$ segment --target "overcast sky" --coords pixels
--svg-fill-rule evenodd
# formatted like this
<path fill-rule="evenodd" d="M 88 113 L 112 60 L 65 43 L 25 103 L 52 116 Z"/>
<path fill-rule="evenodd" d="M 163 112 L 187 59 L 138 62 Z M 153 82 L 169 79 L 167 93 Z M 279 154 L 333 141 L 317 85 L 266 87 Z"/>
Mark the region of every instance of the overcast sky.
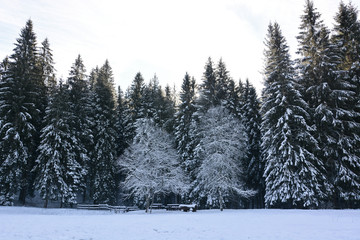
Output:
<path fill-rule="evenodd" d="M 259 90 L 262 86 L 262 78 L 264 41 L 269 21 L 278 21 L 294 58 L 297 47 L 296 37 L 299 31 L 300 17 L 303 13 L 305 0 L 172 0 L 130 0 L 126 1 L 94 0 L 0 0 L 0 58 L 10 55 L 21 29 L 30 17 L 33 21 L 39 44 L 48 37 L 54 56 L 58 77 L 67 78 L 71 66 L 78 54 L 82 56 L 88 72 L 96 66 L 100 66 L 108 59 L 113 70 L 115 81 L 124 90 L 128 87 L 138 71 L 142 73 L 146 81 L 157 75 L 162 86 L 176 84 L 178 91 L 186 71 L 200 83 L 207 58 L 211 57 L 215 63 L 222 57 L 234 81 L 249 79 Z M 314 0 L 315 6 L 322 15 L 323 20 L 329 28 L 333 28 L 333 18 L 338 10 L 339 0 Z"/>

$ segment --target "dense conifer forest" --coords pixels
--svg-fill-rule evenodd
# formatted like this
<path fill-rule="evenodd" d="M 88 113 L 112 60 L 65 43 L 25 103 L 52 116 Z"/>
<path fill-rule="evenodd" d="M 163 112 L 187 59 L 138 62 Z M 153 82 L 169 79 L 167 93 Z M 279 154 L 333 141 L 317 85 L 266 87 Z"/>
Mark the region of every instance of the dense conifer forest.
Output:
<path fill-rule="evenodd" d="M 27 199 L 37 196 L 42 198 L 46 208 L 49 202 L 58 202 L 60 207 L 72 207 L 78 203 L 126 204 L 147 207 L 153 202 L 170 203 L 195 203 L 202 208 L 360 208 L 360 23 L 356 6 L 341 2 L 334 17 L 335 23 L 331 29 L 323 23 L 321 16 L 311 0 L 306 0 L 297 37 L 298 45 L 296 56 L 290 56 L 287 42 L 277 22 L 270 22 L 264 44 L 264 87 L 260 97 L 250 81 L 234 80 L 226 66 L 225 59 L 206 59 L 202 80 L 195 80 L 189 73 L 185 73 L 180 90 L 161 86 L 156 75 L 147 82 L 140 72 L 135 75 L 131 85 L 126 89 L 116 88 L 109 60 L 87 72 L 81 55 L 77 55 L 66 79 L 57 79 L 50 42 L 47 38 L 39 44 L 32 21 L 28 20 L 17 39 L 12 53 L 0 63 L 0 205 L 26 204 Z"/>

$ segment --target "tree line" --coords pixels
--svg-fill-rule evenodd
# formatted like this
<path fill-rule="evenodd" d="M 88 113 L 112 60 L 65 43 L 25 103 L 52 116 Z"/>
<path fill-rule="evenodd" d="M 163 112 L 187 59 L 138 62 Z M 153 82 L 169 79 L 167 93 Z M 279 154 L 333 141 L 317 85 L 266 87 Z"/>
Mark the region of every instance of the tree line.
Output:
<path fill-rule="evenodd" d="M 120 87 L 115 91 L 112 69 L 107 59 L 103 66 L 94 68 L 87 74 L 80 54 L 75 60 L 66 79 L 56 79 L 52 51 L 47 38 L 38 46 L 31 19 L 22 29 L 12 54 L 4 59 L 0 66 L 0 205 L 12 205 L 16 200 L 25 205 L 26 198 L 39 194 L 47 207 L 49 201 L 59 201 L 62 207 L 82 202 L 117 204 L 121 201 L 148 207 L 155 201 L 197 203 L 200 207 L 257 208 L 269 207 L 284 208 L 359 208 L 360 200 L 360 23 L 357 17 L 357 9 L 351 4 L 340 3 L 333 30 L 327 29 L 312 1 L 307 0 L 301 20 L 296 60 L 291 59 L 288 46 L 278 23 L 270 23 L 265 40 L 264 87 L 260 99 L 249 80 L 234 82 L 222 58 L 215 64 L 210 57 L 205 65 L 202 82 L 198 85 L 193 77 L 185 73 L 179 94 L 168 85 L 163 89 L 155 75 L 147 84 L 139 71 L 124 93 Z"/>

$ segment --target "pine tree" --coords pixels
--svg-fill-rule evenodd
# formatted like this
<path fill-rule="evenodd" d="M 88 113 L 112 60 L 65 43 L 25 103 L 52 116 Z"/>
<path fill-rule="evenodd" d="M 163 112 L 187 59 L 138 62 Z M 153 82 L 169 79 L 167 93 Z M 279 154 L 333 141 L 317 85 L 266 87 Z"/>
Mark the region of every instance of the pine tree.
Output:
<path fill-rule="evenodd" d="M 261 129 L 263 133 L 262 139 L 263 157 L 265 164 L 265 174 L 264 172 L 266 186 L 265 201 L 267 207 L 281 207 L 285 208 L 296 207 L 319 207 L 321 200 L 328 196 L 329 187 L 327 187 L 324 166 L 314 153 L 319 150 L 318 143 L 316 139 L 312 136 L 312 129 L 308 124 L 309 119 L 308 106 L 303 99 L 296 85 L 294 68 L 288 52 L 288 47 L 278 24 L 274 23 L 269 25 L 266 42 L 265 59 L 265 87 L 263 91 L 263 104 L 261 110 L 263 118 Z"/>
<path fill-rule="evenodd" d="M 14 53 L 11 55 L 9 65 L 3 74 L 0 89 L 0 94 L 1 110 L 0 116 L 2 123 L 0 134 L 2 154 L 1 153 L 0 168 L 1 202 L 4 204 L 11 204 L 19 190 L 19 199 L 22 204 L 25 204 L 25 199 L 32 187 L 32 177 L 30 171 L 34 164 L 39 137 L 38 134 L 41 125 L 41 117 L 44 110 L 44 85 L 42 81 L 38 65 L 38 53 L 36 45 L 36 36 L 33 30 L 32 20 L 28 20 L 20 35 L 15 46 Z"/>
<path fill-rule="evenodd" d="M 121 89 L 119 85 L 118 87 L 117 100 L 115 126 L 116 126 L 117 136 L 117 141 L 116 139 L 117 147 L 117 156 L 120 156 L 128 146 L 129 144 L 128 145 L 129 140 L 126 139 L 125 125 L 127 117 L 125 114 L 126 110 L 125 102 L 122 90 Z"/>
<path fill-rule="evenodd" d="M 67 87 L 60 82 L 60 86 L 53 86 L 50 90 L 49 101 L 44 122 L 46 126 L 42 129 L 41 140 L 39 147 L 39 153 L 34 170 L 37 174 L 36 181 L 36 187 L 39 191 L 41 197 L 45 200 L 44 207 L 46 208 L 49 200 L 61 200 L 61 207 L 65 204 L 71 204 L 76 203 L 76 192 L 80 185 L 81 177 L 83 174 L 83 169 L 76 160 L 76 156 L 74 148 L 75 144 L 70 132 L 71 117 L 70 110 L 69 94 Z"/>
<path fill-rule="evenodd" d="M 90 164 L 89 159 L 93 152 L 94 145 L 92 129 L 93 125 L 92 114 L 92 105 L 93 103 L 88 81 L 86 79 L 86 71 L 81 57 L 79 54 L 71 68 L 68 79 L 69 91 L 69 99 L 71 103 L 70 114 L 71 112 L 71 117 L 70 132 L 76 144 L 75 145 L 76 162 L 82 166 L 88 175 L 88 169 Z M 85 176 L 77 176 L 77 178 L 82 178 L 82 187 L 84 191 L 84 197 L 86 196 L 85 183 Z"/>
<path fill-rule="evenodd" d="M 53 56 L 48 39 L 46 38 L 42 43 L 42 45 L 40 49 L 39 58 L 40 63 L 39 63 L 42 76 L 43 80 L 42 80 L 47 88 L 51 88 L 55 87 L 56 83 L 55 72 Z"/>
<path fill-rule="evenodd" d="M 215 82 L 215 95 L 216 101 L 215 106 L 218 105 L 226 105 L 226 103 L 229 99 L 229 86 L 231 79 L 228 71 L 225 64 L 222 59 L 220 59 L 215 72 L 216 81 Z"/>
<path fill-rule="evenodd" d="M 129 90 L 127 95 L 129 108 L 130 108 L 130 113 L 133 120 L 134 121 L 145 116 L 143 98 L 144 91 L 145 85 L 144 80 L 140 72 L 138 73 L 137 73 Z"/>
<path fill-rule="evenodd" d="M 126 95 L 125 93 L 126 110 L 125 114 L 127 117 L 125 124 L 125 131 L 127 138 L 131 141 L 127 143 L 129 144 L 131 143 L 136 131 L 135 123 L 137 119 L 147 116 L 144 100 L 145 85 L 144 80 L 140 72 L 138 72 L 135 77 L 131 85 L 127 90 Z"/>
<path fill-rule="evenodd" d="M 143 110 L 145 113 L 146 118 L 150 118 L 154 119 L 155 123 L 162 127 L 164 123 L 163 118 L 163 106 L 164 100 L 163 91 L 159 83 L 159 81 L 156 75 L 149 81 L 149 83 L 145 85 L 144 86 L 143 93 L 141 99 Z"/>
<path fill-rule="evenodd" d="M 115 204 L 117 195 L 116 168 L 115 162 L 117 157 L 116 146 L 116 138 L 117 136 L 115 126 L 115 98 L 114 83 L 112 71 L 108 61 L 106 60 L 105 64 L 100 68 L 97 80 L 94 89 L 96 98 L 95 111 L 94 146 L 94 152 L 92 159 L 95 169 L 91 172 L 95 172 L 93 181 L 94 181 L 93 199 L 95 203 L 102 203 Z"/>
<path fill-rule="evenodd" d="M 346 6 L 342 1 L 339 7 L 339 11 L 335 17 L 336 23 L 334 29 L 335 34 L 333 35 L 332 40 L 336 47 L 340 57 L 340 61 L 336 69 L 341 73 L 341 79 L 337 85 L 338 89 L 338 95 L 336 103 L 336 107 L 337 129 L 339 133 L 337 140 L 338 152 L 338 158 L 336 162 L 336 176 L 334 181 L 336 197 L 338 200 L 338 207 L 355 207 L 356 200 L 359 205 L 360 195 L 360 153 L 356 146 L 360 145 L 360 113 L 359 109 L 360 97 L 360 84 L 360 23 L 357 18 L 357 10 L 350 4 Z"/>
<path fill-rule="evenodd" d="M 5 75 L 9 66 L 9 58 L 7 55 L 2 62 L 0 64 L 0 83 L 4 77 L 5 80 Z"/>
<path fill-rule="evenodd" d="M 190 75 L 186 72 L 182 85 L 180 95 L 180 105 L 178 106 L 178 110 L 176 114 L 175 140 L 176 142 L 178 153 L 181 157 L 182 166 L 185 170 L 188 175 L 192 172 L 192 161 L 193 149 L 191 146 L 191 134 L 190 129 L 194 114 L 196 110 L 195 103 L 195 91 L 196 87 L 195 83 L 195 79 L 190 77 Z"/>
<path fill-rule="evenodd" d="M 210 107 L 215 106 L 217 105 L 216 94 L 216 77 L 215 70 L 213 67 L 213 63 L 210 57 L 209 57 L 208 61 L 205 66 L 205 71 L 203 75 L 203 81 L 199 89 L 199 96 L 197 104 L 199 106 L 197 107 L 199 111 L 206 112 Z"/>
<path fill-rule="evenodd" d="M 233 79 L 229 79 L 228 82 L 227 87 L 228 95 L 225 101 L 225 105 L 226 107 L 230 112 L 232 114 L 239 119 L 243 118 L 242 117 L 242 105 L 240 93 L 240 87 L 236 85 Z"/>
<path fill-rule="evenodd" d="M 243 120 L 248 138 L 248 155 L 246 159 L 245 167 L 247 175 L 246 178 L 247 187 L 251 189 L 257 190 L 257 195 L 252 201 L 252 206 L 256 208 L 260 208 L 264 207 L 264 193 L 265 189 L 263 176 L 264 170 L 264 166 L 263 162 L 261 158 L 261 135 L 260 131 L 261 125 L 260 102 L 257 96 L 255 88 L 246 80 L 242 95 L 243 101 L 242 111 Z"/>
<path fill-rule="evenodd" d="M 301 32 L 298 37 L 299 43 L 298 53 L 300 54 L 299 65 L 299 69 L 301 76 L 299 82 L 303 88 L 304 98 L 310 108 L 310 113 L 312 117 L 312 124 L 317 128 L 314 135 L 319 143 L 320 151 L 318 157 L 326 166 L 328 179 L 334 187 L 333 189 L 333 202 L 336 207 L 339 207 L 339 190 L 336 185 L 339 170 L 344 166 L 343 162 L 347 156 L 343 157 L 343 150 L 348 148 L 349 144 L 347 140 L 343 138 L 343 132 L 344 124 L 340 116 L 344 115 L 344 109 L 341 107 L 347 105 L 347 99 L 351 98 L 352 92 L 348 90 L 349 85 L 344 80 L 342 72 L 336 68 L 340 63 L 341 58 L 338 49 L 330 40 L 329 35 L 329 31 L 324 25 L 320 18 L 322 16 L 316 10 L 313 3 L 309 0 L 306 4 L 301 26 L 300 27 Z"/>

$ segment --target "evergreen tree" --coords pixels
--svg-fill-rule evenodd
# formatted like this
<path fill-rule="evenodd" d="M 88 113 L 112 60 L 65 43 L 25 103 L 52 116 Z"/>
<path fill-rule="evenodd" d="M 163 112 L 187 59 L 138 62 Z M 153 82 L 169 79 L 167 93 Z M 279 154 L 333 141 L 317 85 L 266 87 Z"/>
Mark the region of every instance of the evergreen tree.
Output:
<path fill-rule="evenodd" d="M 160 85 L 159 86 L 159 81 L 156 75 L 149 81 L 149 83 L 145 85 L 144 86 L 143 93 L 141 98 L 142 106 L 144 110 L 145 114 L 146 117 L 154 119 L 155 123 L 162 127 L 163 123 L 163 108 L 164 98 L 162 89 Z"/>
<path fill-rule="evenodd" d="M 216 89 L 216 77 L 215 70 L 213 67 L 213 63 L 210 57 L 209 57 L 208 61 L 205 66 L 205 71 L 203 75 L 203 82 L 200 86 L 199 91 L 199 96 L 197 104 L 198 106 L 198 110 L 205 112 L 211 107 L 217 105 L 216 94 L 215 95 Z"/>
<path fill-rule="evenodd" d="M 52 51 L 50 48 L 50 44 L 47 38 L 42 42 L 42 45 L 40 49 L 39 58 L 40 71 L 42 75 L 43 80 L 42 80 L 47 88 L 51 88 L 55 87 L 56 84 L 55 73 L 54 63 Z"/>
<path fill-rule="evenodd" d="M 147 115 L 146 114 L 144 108 L 143 97 L 145 85 L 144 80 L 140 72 L 138 73 L 137 73 L 131 85 L 127 95 L 128 102 L 130 113 L 131 116 L 133 121 L 135 121 L 140 118 L 141 118 Z"/>
<path fill-rule="evenodd" d="M 127 90 L 125 98 L 126 106 L 126 110 L 125 114 L 127 117 L 125 124 L 125 132 L 127 137 L 130 141 L 127 143 L 129 144 L 131 143 L 136 131 L 135 123 L 137 119 L 147 116 L 144 100 L 144 96 L 145 86 L 144 80 L 140 72 L 136 74 L 136 75 L 131 85 Z"/>
<path fill-rule="evenodd" d="M 89 159 L 93 152 L 94 146 L 92 129 L 93 125 L 92 112 L 92 105 L 93 103 L 88 81 L 86 80 L 85 67 L 82 59 L 79 54 L 70 70 L 68 81 L 69 89 L 69 99 L 71 103 L 70 114 L 71 112 L 71 117 L 70 132 L 76 144 L 75 145 L 76 162 L 82 166 L 88 175 L 88 169 L 90 164 Z M 84 191 L 84 197 L 86 196 L 85 187 L 85 176 L 77 176 L 82 178 L 82 187 Z"/>
<path fill-rule="evenodd" d="M 45 200 L 44 207 L 46 208 L 49 200 L 61 200 L 61 207 L 65 204 L 71 204 L 76 203 L 76 195 L 79 188 L 82 174 L 84 170 L 76 160 L 75 147 L 75 143 L 70 131 L 71 118 L 69 96 L 67 86 L 63 86 L 60 81 L 60 86 L 53 86 L 50 91 L 49 101 L 44 122 L 45 126 L 42 130 L 41 139 L 41 143 L 39 147 L 39 153 L 34 170 L 37 174 L 36 182 L 36 187 L 39 191 L 41 197 Z"/>
<path fill-rule="evenodd" d="M 0 83 L 4 77 L 5 79 L 5 75 L 9 66 L 9 58 L 7 55 L 2 62 L 0 64 Z"/>
<path fill-rule="evenodd" d="M 332 40 L 336 47 L 340 57 L 340 61 L 336 69 L 341 73 L 341 78 L 336 86 L 338 87 L 336 105 L 336 113 L 338 136 L 337 140 L 338 152 L 338 158 L 336 162 L 336 175 L 334 183 L 337 202 L 337 207 L 355 207 L 356 201 L 359 205 L 360 195 L 360 153 L 356 146 L 360 145 L 360 110 L 359 106 L 360 100 L 360 34 L 360 23 L 357 18 L 357 10 L 351 4 L 346 5 L 341 1 L 339 10 L 335 18 L 336 22 L 334 29 L 334 34 Z"/>
<path fill-rule="evenodd" d="M 196 85 L 195 84 L 195 79 L 190 77 L 191 76 L 186 72 L 182 85 L 180 95 L 180 104 L 177 111 L 176 116 L 175 139 L 177 147 L 178 153 L 181 157 L 182 166 L 185 170 L 188 175 L 192 172 L 192 161 L 193 149 L 191 145 L 191 132 L 190 132 L 193 115 L 196 111 L 195 102 L 196 97 L 195 94 Z"/>
<path fill-rule="evenodd" d="M 163 98 L 163 102 L 162 106 L 163 110 L 162 119 L 163 124 L 162 125 L 166 131 L 172 134 L 174 133 L 175 129 L 175 120 L 174 116 L 176 111 L 175 108 L 175 99 L 174 92 L 172 92 L 170 87 L 168 84 L 165 88 L 165 95 Z"/>
<path fill-rule="evenodd" d="M 117 133 L 117 141 L 116 139 L 117 147 L 117 156 L 120 156 L 128 146 L 129 139 L 128 141 L 126 138 L 125 125 L 127 117 L 125 113 L 126 113 L 126 108 L 122 90 L 121 89 L 119 85 L 118 89 L 117 100 L 115 125 Z"/>
<path fill-rule="evenodd" d="M 265 87 L 263 91 L 263 103 L 261 111 L 263 117 L 262 126 L 263 137 L 262 138 L 263 158 L 265 162 L 265 174 L 264 172 L 266 186 L 265 201 L 267 207 L 318 207 L 323 199 L 328 196 L 329 187 L 327 187 L 324 166 L 314 153 L 319 150 L 318 143 L 311 133 L 312 129 L 308 124 L 309 119 L 308 106 L 297 89 L 295 78 L 295 72 L 293 68 L 285 38 L 282 35 L 279 25 L 276 23 L 269 25 L 266 42 L 265 60 Z"/>
<path fill-rule="evenodd" d="M 239 119 L 243 118 L 242 117 L 242 104 L 241 100 L 240 87 L 236 86 L 236 85 L 233 79 L 229 79 L 227 86 L 228 95 L 225 101 L 225 105 L 226 107 L 230 112 L 232 114 L 238 118 Z"/>
<path fill-rule="evenodd" d="M 265 189 L 263 176 L 264 170 L 264 166 L 263 162 L 261 158 L 261 135 L 260 131 L 261 125 L 260 102 L 257 96 L 255 88 L 246 80 L 242 96 L 244 102 L 242 109 L 243 117 L 243 121 L 248 138 L 248 155 L 246 159 L 245 167 L 247 175 L 246 178 L 247 187 L 258 191 L 255 197 L 252 201 L 252 206 L 258 208 L 264 207 L 264 193 Z"/>
<path fill-rule="evenodd" d="M 216 81 L 215 82 L 215 100 L 216 98 L 215 106 L 218 105 L 226 105 L 226 103 L 229 99 L 229 86 L 231 79 L 229 75 L 229 73 L 226 68 L 226 66 L 222 59 L 220 59 L 215 72 Z"/>
<path fill-rule="evenodd" d="M 95 203 L 103 203 L 114 204 L 116 200 L 117 185 L 116 180 L 116 167 L 115 162 L 117 157 L 116 138 L 117 136 L 115 126 L 115 104 L 114 83 L 112 70 L 107 60 L 104 65 L 100 68 L 97 80 L 94 88 L 96 99 L 95 112 L 94 144 L 94 153 L 92 157 L 92 162 L 94 162 L 94 168 L 92 172 L 95 172 L 93 181 L 94 181 L 93 199 Z"/>
<path fill-rule="evenodd" d="M 338 182 L 337 177 L 340 171 L 347 171 L 342 167 L 345 167 L 348 157 L 346 152 L 349 147 L 349 139 L 343 136 L 343 130 L 346 124 L 341 118 L 347 110 L 342 107 L 347 105 L 348 99 L 351 98 L 352 93 L 346 80 L 341 72 L 337 68 L 340 64 L 341 55 L 335 45 L 331 43 L 329 36 L 329 31 L 324 25 L 320 19 L 320 15 L 316 10 L 313 3 L 309 0 L 306 4 L 305 8 L 305 12 L 302 18 L 301 31 L 298 37 L 299 43 L 298 53 L 300 54 L 299 64 L 299 68 L 301 76 L 299 81 L 303 89 L 305 100 L 309 105 L 312 118 L 312 123 L 317 128 L 314 135 L 319 143 L 320 151 L 318 157 L 325 165 L 327 169 L 327 177 L 333 186 L 334 206 L 340 207 Z"/>
<path fill-rule="evenodd" d="M 14 53 L 11 55 L 9 64 L 6 71 L 2 75 L 0 90 L 1 111 L 0 116 L 2 122 L 0 133 L 1 145 L 0 168 L 1 202 L 4 204 L 11 204 L 19 190 L 19 199 L 22 204 L 25 204 L 25 199 L 29 192 L 28 191 L 32 186 L 32 177 L 30 171 L 34 164 L 39 137 L 38 134 L 41 125 L 41 117 L 44 110 L 44 104 L 45 92 L 38 65 L 38 53 L 36 45 L 36 37 L 33 28 L 32 20 L 28 20 L 20 35 L 15 46 Z"/>

